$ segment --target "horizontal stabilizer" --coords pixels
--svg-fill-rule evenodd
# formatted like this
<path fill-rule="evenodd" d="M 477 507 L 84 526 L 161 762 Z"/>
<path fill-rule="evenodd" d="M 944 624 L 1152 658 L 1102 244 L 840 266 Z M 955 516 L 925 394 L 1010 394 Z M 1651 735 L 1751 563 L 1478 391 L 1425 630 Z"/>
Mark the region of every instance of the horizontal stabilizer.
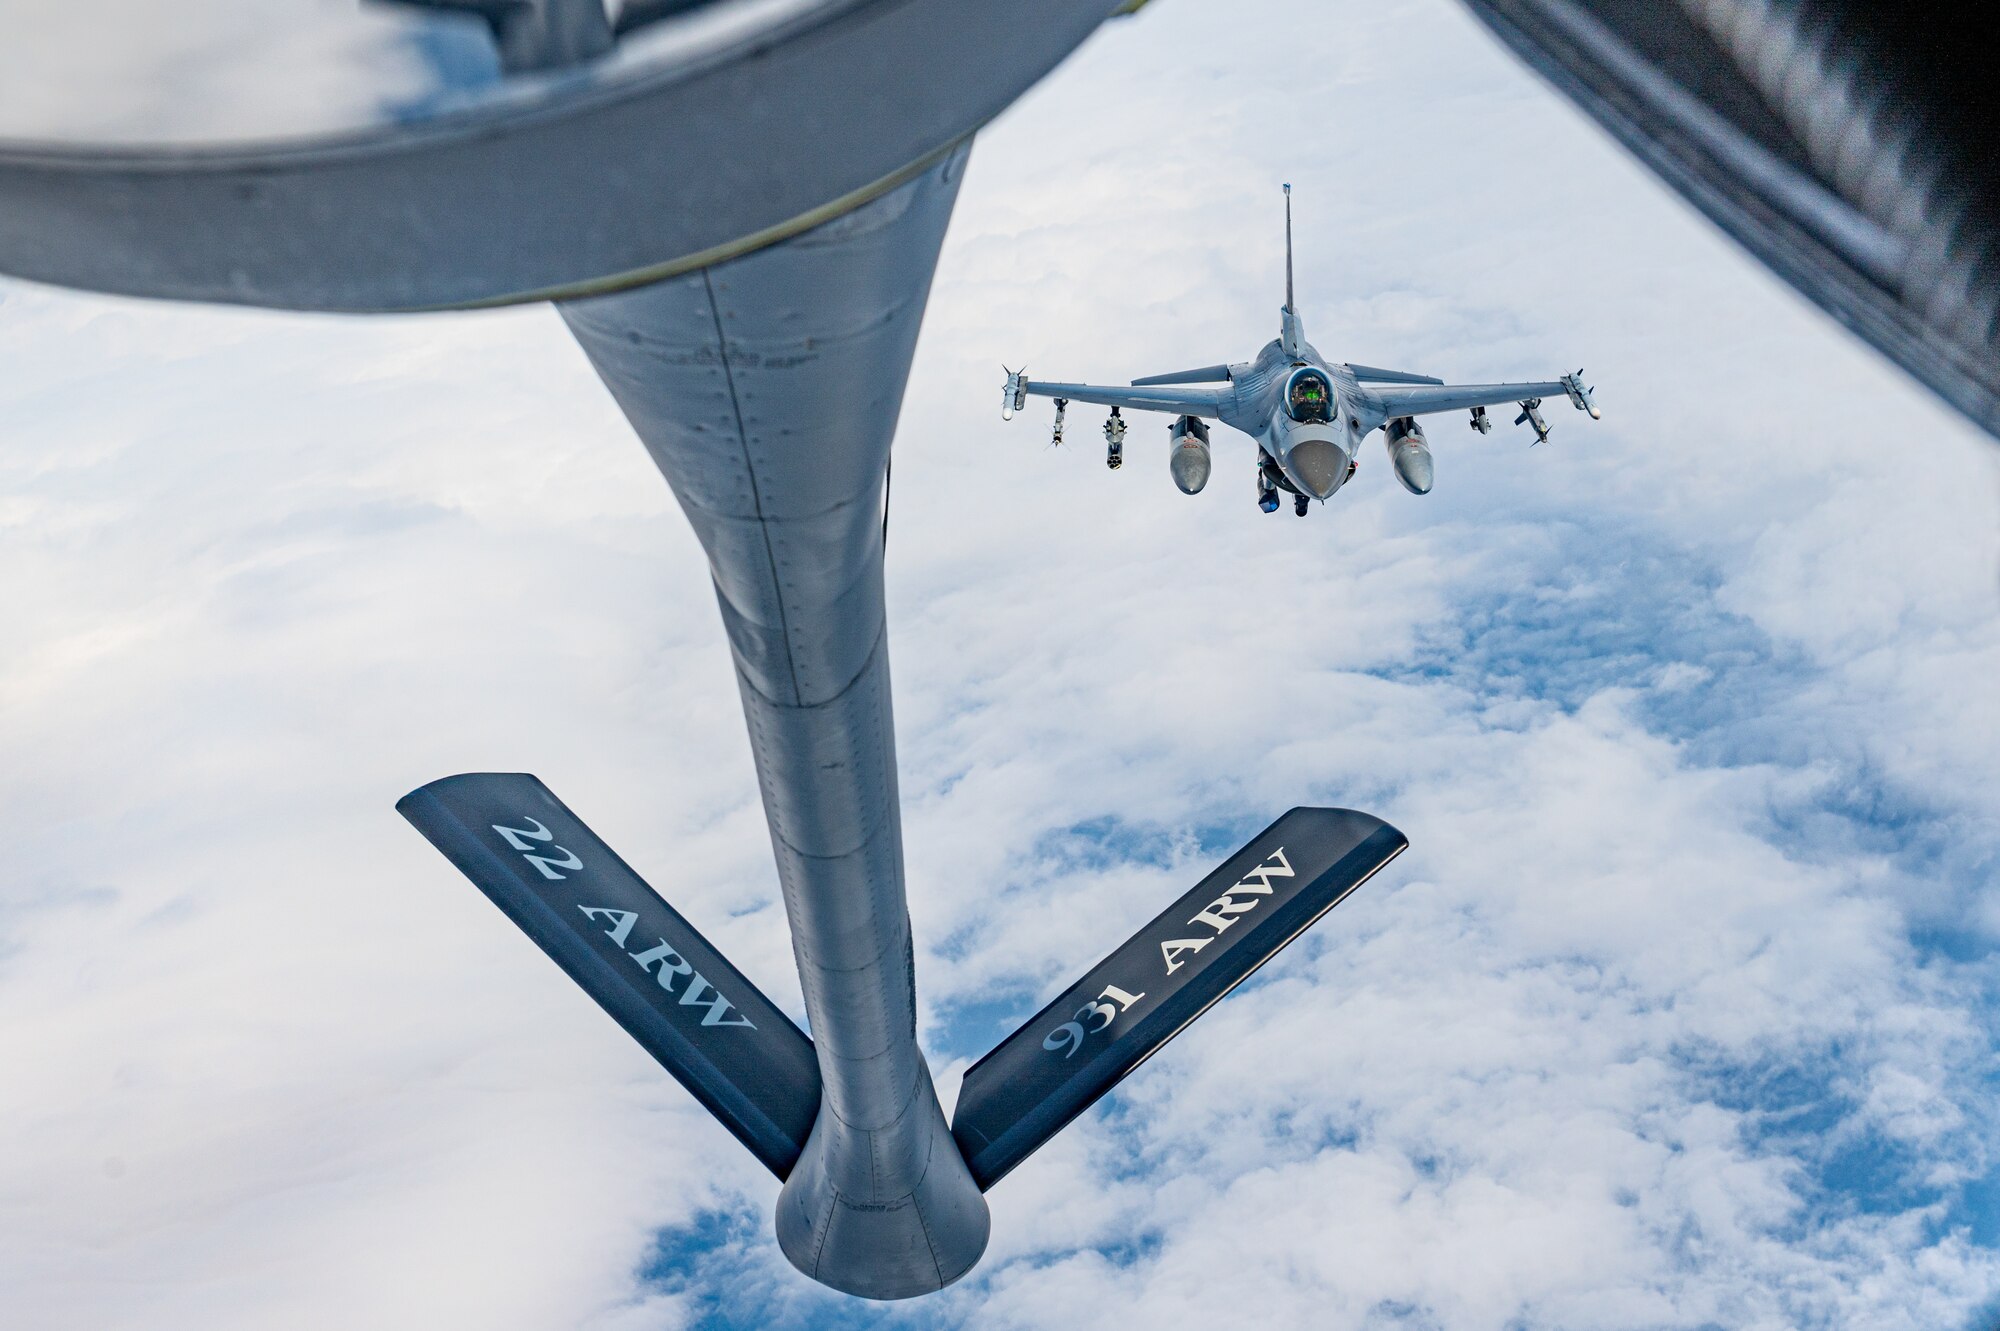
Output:
<path fill-rule="evenodd" d="M 1348 364 L 1346 368 L 1361 382 L 1373 382 L 1440 385 L 1445 382 L 1437 377 L 1353 364 Z"/>
<path fill-rule="evenodd" d="M 1153 386 L 1228 381 L 1231 377 L 1228 365 L 1216 365 L 1132 380 L 1132 386 Z"/>
<path fill-rule="evenodd" d="M 813 1044 L 792 1022 L 532 775 L 483 773 L 448 777 L 413 791 L 396 808 L 778 1177 L 786 1178 L 803 1150 L 820 1107 L 820 1076 Z"/>
<path fill-rule="evenodd" d="M 1369 815 L 1341 809 L 1297 808 L 1284 815 L 971 1068 L 965 1076 L 951 1129 L 980 1188 L 991 1186 L 1406 847 L 1407 839 L 1393 827 Z"/>

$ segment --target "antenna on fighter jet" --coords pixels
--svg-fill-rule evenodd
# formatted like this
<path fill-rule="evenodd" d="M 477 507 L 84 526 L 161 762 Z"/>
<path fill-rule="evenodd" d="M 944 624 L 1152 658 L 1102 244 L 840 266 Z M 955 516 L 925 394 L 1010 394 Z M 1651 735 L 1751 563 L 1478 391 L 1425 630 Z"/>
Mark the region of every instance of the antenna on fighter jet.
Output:
<path fill-rule="evenodd" d="M 1304 355 L 1305 341 L 1302 324 L 1296 308 L 1294 284 L 1293 236 L 1290 183 L 1285 183 L 1283 187 L 1285 202 L 1286 270 L 1286 295 L 1281 324 L 1283 348 L 1287 356 L 1296 361 Z"/>
<path fill-rule="evenodd" d="M 1286 298 L 1285 307 L 1288 312 L 1296 312 L 1294 289 L 1293 254 L 1293 236 L 1290 183 L 1284 183 L 1283 188 L 1285 202 L 1286 224 Z"/>

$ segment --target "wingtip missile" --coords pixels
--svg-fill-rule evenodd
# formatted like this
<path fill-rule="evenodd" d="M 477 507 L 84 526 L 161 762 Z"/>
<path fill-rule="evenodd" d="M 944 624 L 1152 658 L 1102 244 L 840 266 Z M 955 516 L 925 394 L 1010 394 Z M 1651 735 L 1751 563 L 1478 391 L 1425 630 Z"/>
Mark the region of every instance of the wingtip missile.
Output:
<path fill-rule="evenodd" d="M 1003 421 L 1011 421 L 1015 413 L 1025 407 L 1026 386 L 1025 369 L 1018 371 L 1010 370 L 1002 364 L 1007 377 L 1003 390 L 1003 404 L 1001 412 Z"/>
<path fill-rule="evenodd" d="M 1575 408 L 1586 413 L 1592 420 L 1601 420 L 1602 416 L 1601 412 L 1594 402 L 1594 388 L 1585 386 L 1582 381 L 1582 371 L 1580 367 L 1575 373 L 1562 376 L 1560 380 L 1571 403 Z"/>

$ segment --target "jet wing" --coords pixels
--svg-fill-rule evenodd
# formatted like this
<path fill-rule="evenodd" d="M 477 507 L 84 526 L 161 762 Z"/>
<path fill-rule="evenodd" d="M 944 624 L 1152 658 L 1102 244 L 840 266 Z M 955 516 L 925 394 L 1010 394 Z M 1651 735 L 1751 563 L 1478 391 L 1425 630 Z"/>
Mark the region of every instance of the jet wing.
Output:
<path fill-rule="evenodd" d="M 1391 419 L 1434 413 L 1513 404 L 1530 400 L 1570 396 L 1566 385 L 1559 381 L 1472 385 L 1424 384 L 1365 384 L 1365 392 L 1379 403 L 1384 414 Z"/>
<path fill-rule="evenodd" d="M 1024 381 L 1020 385 L 1022 393 L 1102 406 L 1213 418 L 1219 417 L 1222 402 L 1234 394 L 1234 386 L 1204 387 L 1189 385 L 1117 387 Z"/>

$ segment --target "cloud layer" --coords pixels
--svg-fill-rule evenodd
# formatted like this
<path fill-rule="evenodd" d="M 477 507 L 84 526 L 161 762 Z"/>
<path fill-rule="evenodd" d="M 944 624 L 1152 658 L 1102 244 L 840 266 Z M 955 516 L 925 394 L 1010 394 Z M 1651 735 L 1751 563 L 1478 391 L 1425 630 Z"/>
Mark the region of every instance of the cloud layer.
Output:
<path fill-rule="evenodd" d="M 1182 1324 L 1365 1328 L 1971 1326 L 2000 1288 L 1991 1110 L 2000 726 L 1994 450 L 1732 251 L 1444 4 L 1258 4 L 1161 4 L 1109 29 L 981 138 L 944 258 L 898 441 L 889 581 L 925 1038 L 945 1081 L 1277 812 L 1309 801 L 1370 809 L 1406 830 L 1414 849 L 994 1193 L 994 1248 L 966 1284 L 912 1307 L 845 1301 L 791 1274 L 768 1236 L 775 1184 L 392 814 L 402 791 L 451 770 L 537 772 L 783 1003 L 798 997 L 730 671 L 699 552 L 659 480 L 547 310 L 361 322 L 152 306 L 0 285 L 0 793 L 13 860 L 0 894 L 0 1312 L 9 1326 L 182 1327 Z M 1406 496 L 1377 452 L 1334 504 L 1302 521 L 1255 511 L 1248 442 L 1218 431 L 1216 479 L 1191 501 L 1167 479 L 1160 422 L 1137 420 L 1121 472 L 1102 467 L 1088 415 L 1050 452 L 1042 414 L 998 421 L 999 362 L 1099 381 L 1247 356 L 1277 330 L 1280 180 L 1298 190 L 1300 304 L 1327 354 L 1479 381 L 1587 367 L 1607 420 L 1558 411 L 1552 444 L 1436 424 L 1437 492 Z"/>

